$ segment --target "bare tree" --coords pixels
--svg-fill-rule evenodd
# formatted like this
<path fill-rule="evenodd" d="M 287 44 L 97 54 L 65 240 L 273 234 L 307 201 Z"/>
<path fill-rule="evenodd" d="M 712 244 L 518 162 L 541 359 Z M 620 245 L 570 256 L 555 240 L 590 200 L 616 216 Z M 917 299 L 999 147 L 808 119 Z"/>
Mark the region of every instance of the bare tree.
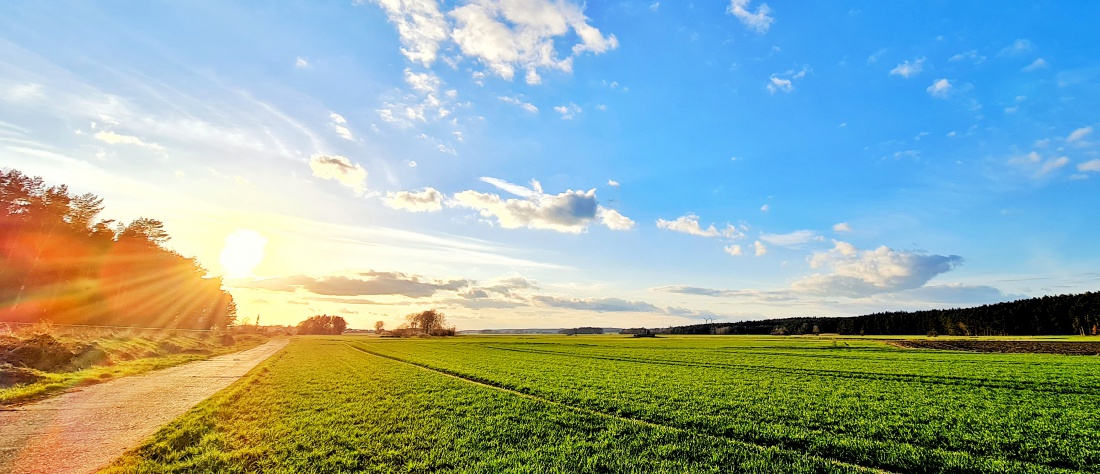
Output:
<path fill-rule="evenodd" d="M 375 330 L 376 334 L 380 334 L 384 332 L 385 328 L 384 330 L 385 322 L 380 320 L 375 322 Z"/>

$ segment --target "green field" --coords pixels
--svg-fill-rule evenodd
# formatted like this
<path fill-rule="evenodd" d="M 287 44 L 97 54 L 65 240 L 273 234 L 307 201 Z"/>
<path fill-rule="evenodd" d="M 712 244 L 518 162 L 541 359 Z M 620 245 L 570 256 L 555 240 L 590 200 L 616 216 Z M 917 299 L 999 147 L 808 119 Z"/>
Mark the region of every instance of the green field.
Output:
<path fill-rule="evenodd" d="M 1099 357 L 1026 354 L 985 354 L 898 349 L 873 340 L 752 337 L 677 337 L 638 339 L 616 336 L 491 336 L 444 339 L 400 340 L 359 337 L 301 337 L 235 385 L 200 405 L 107 470 L 114 472 L 778 472 L 1100 472 L 1100 361 Z"/>

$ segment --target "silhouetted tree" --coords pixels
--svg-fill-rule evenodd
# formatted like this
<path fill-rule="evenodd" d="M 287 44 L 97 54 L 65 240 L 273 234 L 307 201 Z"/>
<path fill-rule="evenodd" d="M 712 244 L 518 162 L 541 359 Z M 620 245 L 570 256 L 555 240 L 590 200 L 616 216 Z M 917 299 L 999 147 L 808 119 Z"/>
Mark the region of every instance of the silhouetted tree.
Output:
<path fill-rule="evenodd" d="M 170 239 L 159 220 L 140 218 L 126 225 L 97 218 L 104 208 L 102 199 L 90 193 L 71 196 L 66 186 L 47 186 L 41 178 L 27 176 L 16 170 L 0 171 L 0 321 L 50 321 L 62 324 L 92 324 L 205 329 L 233 324 L 236 311 L 232 296 L 225 292 L 220 278 L 213 278 L 196 260 L 184 257 L 162 246 Z"/>
<path fill-rule="evenodd" d="M 430 309 L 422 312 L 409 314 L 405 317 L 409 328 L 425 335 L 454 335 L 456 328 L 446 328 L 446 318 L 444 314 L 434 309 Z"/>
<path fill-rule="evenodd" d="M 341 316 L 317 315 L 308 318 L 297 325 L 298 334 L 308 334 L 337 335 L 342 334 L 346 329 L 347 325 L 345 320 Z"/>
<path fill-rule="evenodd" d="M 375 332 L 379 334 L 383 333 L 385 324 L 384 321 L 379 320 L 381 321 L 376 321 L 375 326 Z"/>

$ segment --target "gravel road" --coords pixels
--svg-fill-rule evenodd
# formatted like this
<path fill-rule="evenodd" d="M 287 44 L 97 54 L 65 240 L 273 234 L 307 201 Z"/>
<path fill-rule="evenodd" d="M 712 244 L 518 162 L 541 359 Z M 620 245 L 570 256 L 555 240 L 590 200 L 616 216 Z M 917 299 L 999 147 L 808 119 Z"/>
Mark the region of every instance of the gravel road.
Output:
<path fill-rule="evenodd" d="M 0 410 L 0 473 L 81 473 L 94 472 L 153 434 L 161 427 L 180 416 L 190 408 L 237 380 L 258 364 L 277 352 L 287 344 L 288 339 L 275 339 L 253 349 L 216 357 L 146 374 L 126 377 L 74 390 L 40 402 Z"/>

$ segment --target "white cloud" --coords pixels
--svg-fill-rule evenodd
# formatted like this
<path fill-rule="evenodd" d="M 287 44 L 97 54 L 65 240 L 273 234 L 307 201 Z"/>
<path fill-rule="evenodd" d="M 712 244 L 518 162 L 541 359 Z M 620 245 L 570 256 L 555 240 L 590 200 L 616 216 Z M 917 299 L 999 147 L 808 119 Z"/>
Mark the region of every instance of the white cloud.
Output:
<path fill-rule="evenodd" d="M 583 112 L 581 108 L 575 104 L 571 104 L 560 106 L 554 107 L 554 110 L 562 115 L 562 120 L 570 120 L 574 118 L 576 114 Z"/>
<path fill-rule="evenodd" d="M 417 73 L 407 68 L 404 72 L 406 82 L 416 91 L 427 94 L 437 93 L 441 84 L 441 80 L 432 73 Z"/>
<path fill-rule="evenodd" d="M 538 113 L 538 108 L 534 105 L 530 103 L 524 102 L 520 99 L 516 97 L 499 96 L 498 99 L 507 103 L 519 106 L 525 110 L 531 113 Z"/>
<path fill-rule="evenodd" d="M 411 192 L 407 191 L 389 192 L 383 200 L 385 205 L 394 209 L 399 209 L 411 212 L 432 212 L 441 210 L 444 196 L 441 192 L 431 187 L 427 187 L 420 191 Z"/>
<path fill-rule="evenodd" d="M 1042 58 L 1038 58 L 1030 64 L 1021 70 L 1025 72 L 1030 72 L 1038 70 L 1047 68 L 1048 66 L 1047 62 Z"/>
<path fill-rule="evenodd" d="M 133 145 L 160 151 L 164 151 L 164 147 L 158 144 L 145 142 L 139 138 L 134 136 L 118 134 L 111 131 L 99 131 L 93 135 L 96 139 L 112 145 L 121 144 L 126 144 Z"/>
<path fill-rule="evenodd" d="M 869 64 L 877 63 L 876 62 L 889 51 L 886 49 L 881 49 L 873 53 L 867 57 L 866 62 Z"/>
<path fill-rule="evenodd" d="M 793 91 L 792 81 L 788 79 L 783 79 L 774 75 L 770 77 L 769 83 L 766 86 L 767 90 L 772 94 L 779 92 L 789 92 Z"/>
<path fill-rule="evenodd" d="M 1070 161 L 1068 157 L 1062 156 L 1063 157 L 1054 158 L 1046 161 L 1038 171 L 1034 175 L 1036 178 L 1044 176 L 1067 165 Z"/>
<path fill-rule="evenodd" d="M 305 69 L 311 67 L 311 65 L 307 58 L 298 56 L 296 59 L 294 65 L 297 68 Z"/>
<path fill-rule="evenodd" d="M 573 58 L 585 52 L 599 54 L 617 48 L 618 42 L 614 35 L 605 36 L 596 28 L 588 24 L 588 19 L 583 13 L 583 7 L 567 1 L 532 0 L 518 1 L 495 0 L 479 0 L 455 8 L 448 14 L 456 23 L 451 37 L 464 55 L 474 58 L 495 74 L 506 80 L 512 80 L 517 69 L 525 72 L 527 83 L 536 84 L 542 81 L 537 71 L 542 68 L 567 72 L 572 70 Z M 579 41 L 572 46 L 570 55 L 563 59 L 558 57 L 555 38 L 567 37 L 571 29 Z"/>
<path fill-rule="evenodd" d="M 918 74 L 922 71 L 923 65 L 925 58 L 915 59 L 912 63 L 907 60 L 890 71 L 890 75 L 896 75 L 908 78 Z"/>
<path fill-rule="evenodd" d="M 333 128 L 340 137 L 354 142 L 355 138 L 351 131 L 347 127 L 347 120 L 341 115 L 331 111 L 330 116 Z"/>
<path fill-rule="evenodd" d="M 975 50 L 970 50 L 965 52 L 957 54 L 953 56 L 948 60 L 951 62 L 956 62 L 970 59 L 976 63 L 982 63 L 986 58 L 982 56 Z"/>
<path fill-rule="evenodd" d="M 1091 126 L 1085 126 L 1087 127 L 1082 127 L 1075 130 L 1066 138 L 1066 141 L 1070 143 L 1077 142 L 1085 138 L 1091 134 L 1093 130 Z"/>
<path fill-rule="evenodd" d="M 921 287 L 932 278 L 961 264 L 963 259 L 958 256 L 929 255 L 908 251 L 897 251 L 885 246 L 872 250 L 860 250 L 845 242 L 834 240 L 834 249 L 816 253 L 808 259 L 812 267 L 827 269 L 828 272 L 806 276 L 792 284 L 791 290 L 798 293 L 828 296 L 861 297 L 879 293 L 886 293 Z"/>
<path fill-rule="evenodd" d="M 1077 167 L 1078 171 L 1083 172 L 1100 172 L 1100 159 L 1094 159 L 1092 160 L 1078 164 Z"/>
<path fill-rule="evenodd" d="M 615 187 L 619 187 L 620 185 L 620 183 L 614 180 L 609 179 L 607 183 L 610 186 Z"/>
<path fill-rule="evenodd" d="M 759 241 L 755 241 L 753 244 L 754 248 L 754 253 L 757 257 L 765 255 L 767 252 L 767 248 L 764 244 Z"/>
<path fill-rule="evenodd" d="M 659 218 L 656 222 L 657 227 L 660 228 L 703 237 L 716 237 L 722 234 L 712 224 L 706 229 L 702 229 L 699 224 L 699 217 L 690 213 L 671 221 Z"/>
<path fill-rule="evenodd" d="M 851 232 L 852 230 L 851 226 L 845 222 L 841 222 L 833 226 L 833 230 L 836 232 Z"/>
<path fill-rule="evenodd" d="M 528 188 L 493 178 L 481 178 L 485 182 L 523 198 L 521 199 L 505 199 L 496 194 L 468 190 L 454 194 L 448 204 L 455 207 L 464 207 L 478 210 L 481 216 L 488 218 L 495 218 L 501 227 L 510 229 L 524 227 L 536 229 L 545 229 L 568 233 L 579 233 L 585 230 L 589 224 L 599 217 L 609 228 L 619 230 L 627 224 L 628 219 L 612 210 L 605 210 L 601 212 L 595 194 L 595 188 L 588 191 L 575 191 L 571 190 L 555 195 L 544 194 L 538 181 L 532 181 L 532 187 Z"/>
<path fill-rule="evenodd" d="M 615 210 L 606 208 L 600 205 L 597 209 L 596 217 L 600 220 L 602 224 L 612 230 L 632 230 L 636 225 L 635 221 L 634 221 Z"/>
<path fill-rule="evenodd" d="M 944 77 L 933 82 L 933 84 L 927 88 L 927 92 L 932 96 L 937 98 L 946 99 L 952 90 L 952 84 Z"/>
<path fill-rule="evenodd" d="M 649 7 L 651 11 L 656 12 L 657 12 L 660 6 L 660 2 L 653 2 Z"/>
<path fill-rule="evenodd" d="M 407 166 L 411 168 L 415 168 L 418 167 L 418 163 L 414 160 L 410 160 L 406 161 Z"/>
<path fill-rule="evenodd" d="M 732 244 L 734 245 L 727 246 L 723 248 L 725 252 L 733 256 L 738 256 L 742 255 L 743 251 L 741 246 L 736 244 Z"/>
<path fill-rule="evenodd" d="M 758 33 L 765 33 L 776 20 L 768 15 L 771 11 L 767 4 L 762 4 L 753 12 L 748 10 L 748 6 L 751 0 L 731 0 L 726 12 L 735 16 L 748 28 Z"/>
<path fill-rule="evenodd" d="M 453 90 L 441 92 L 442 81 L 435 74 L 414 72 L 407 68 L 404 72 L 406 82 L 413 88 L 414 94 L 404 94 L 391 100 L 384 102 L 384 108 L 378 110 L 380 117 L 385 121 L 393 123 L 403 127 L 409 127 L 418 122 L 438 121 L 451 115 L 452 111 L 449 107 L 448 99 L 453 99 L 457 94 Z"/>
<path fill-rule="evenodd" d="M 770 211 L 770 205 L 766 204 L 765 204 L 761 206 L 760 211 L 766 213 Z"/>
<path fill-rule="evenodd" d="M 436 0 L 373 0 L 385 11 L 390 22 L 396 26 L 402 46 L 401 51 L 411 62 L 417 62 L 429 67 L 437 58 L 441 43 L 449 38 L 451 34 L 450 28 Z"/>
<path fill-rule="evenodd" d="M 1017 39 L 1010 45 L 1002 49 L 999 54 L 1001 56 L 1018 56 L 1031 51 L 1033 48 L 1032 44 L 1027 39 Z"/>
<path fill-rule="evenodd" d="M 813 241 L 824 240 L 814 232 L 809 230 L 800 230 L 786 234 L 761 234 L 760 239 L 769 244 L 786 247 L 792 247 Z"/>
<path fill-rule="evenodd" d="M 335 180 L 352 189 L 358 194 L 365 192 L 365 183 L 367 176 L 366 170 L 356 163 L 343 156 L 315 154 L 311 156 L 310 167 L 314 176 L 324 179 Z"/>
<path fill-rule="evenodd" d="M 28 84 L 17 84 L 4 87 L 0 90 L 0 99 L 11 102 L 22 103 L 28 103 L 44 97 L 43 89 L 41 84 L 30 83 Z"/>

